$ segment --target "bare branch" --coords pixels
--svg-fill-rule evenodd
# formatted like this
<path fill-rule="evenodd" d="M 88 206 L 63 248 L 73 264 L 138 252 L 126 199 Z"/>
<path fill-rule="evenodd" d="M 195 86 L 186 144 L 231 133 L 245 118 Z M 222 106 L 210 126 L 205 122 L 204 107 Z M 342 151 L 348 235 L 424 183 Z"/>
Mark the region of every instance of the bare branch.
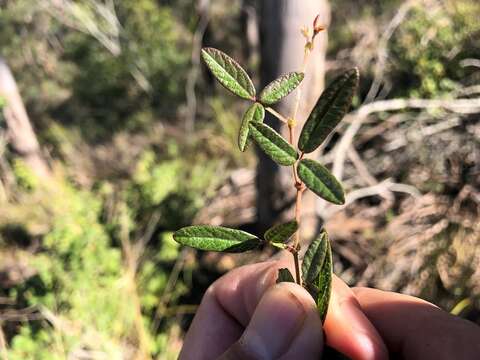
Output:
<path fill-rule="evenodd" d="M 333 173 L 340 181 L 342 178 L 344 165 L 348 149 L 351 145 L 355 136 L 358 132 L 366 119 L 370 114 L 374 113 L 390 111 L 396 111 L 406 109 L 444 109 L 459 114 L 472 114 L 480 112 L 480 98 L 472 99 L 454 99 L 450 100 L 430 99 L 399 99 L 383 100 L 374 102 L 364 105 L 354 112 L 348 115 L 346 121 L 350 121 L 350 125 L 339 142 L 332 151 L 334 155 Z"/>
<path fill-rule="evenodd" d="M 414 197 L 419 197 L 421 194 L 415 187 L 407 184 L 393 182 L 389 179 L 387 179 L 375 185 L 351 191 L 347 194 L 345 204 L 342 206 L 330 206 L 319 208 L 317 210 L 318 215 L 324 219 L 328 219 L 334 214 L 362 198 L 374 196 L 383 196 L 384 193 L 393 192 L 404 193 Z"/>
<path fill-rule="evenodd" d="M 480 98 L 466 99 L 452 99 L 448 100 L 434 99 L 417 99 L 395 99 L 378 101 L 364 105 L 355 112 L 360 116 L 367 116 L 373 113 L 379 112 L 400 110 L 408 108 L 413 109 L 443 109 L 460 114 L 472 114 L 480 111 Z"/>
<path fill-rule="evenodd" d="M 13 148 L 23 159 L 36 175 L 42 178 L 46 178 L 50 177 L 50 170 L 46 161 L 41 152 L 37 137 L 27 113 L 15 80 L 7 63 L 0 57 L 0 96 L 5 100 L 6 104 L 3 109 L 5 120 L 6 119 L 8 140 Z"/>
<path fill-rule="evenodd" d="M 95 0 L 71 1 L 73 0 L 38 0 L 41 8 L 62 24 L 75 30 L 84 33 L 93 37 L 106 49 L 115 57 L 119 56 L 122 52 L 121 39 L 127 37 L 118 18 L 116 13 L 114 1 L 110 0 L 103 2 Z M 151 84 L 141 69 L 140 63 L 137 61 L 129 65 L 129 70 L 131 75 L 143 91 L 147 92 L 151 91 Z"/>
<path fill-rule="evenodd" d="M 353 146 L 348 149 L 348 156 L 351 162 L 352 162 L 361 178 L 362 178 L 367 185 L 372 186 L 378 184 L 378 181 L 369 171 L 367 166 L 361 158 L 356 150 Z"/>
<path fill-rule="evenodd" d="M 384 32 L 378 44 L 378 48 L 376 56 L 377 60 L 374 67 L 374 78 L 368 93 L 365 99 L 365 103 L 370 103 L 376 98 L 381 85 L 386 62 L 388 57 L 388 43 L 391 37 L 407 15 L 408 13 L 415 3 L 416 2 L 411 0 L 402 4 L 395 15 L 389 23 Z"/>
<path fill-rule="evenodd" d="M 203 38 L 209 22 L 209 10 L 210 0 L 199 2 L 198 6 L 199 18 L 197 26 L 192 38 L 191 66 L 188 74 L 185 88 L 187 104 L 187 113 L 185 121 L 185 129 L 188 134 L 192 134 L 194 130 L 195 118 L 197 111 L 197 100 L 195 90 L 195 88 L 200 70 L 200 55 Z"/>
<path fill-rule="evenodd" d="M 460 62 L 460 66 L 465 67 L 475 67 L 480 68 L 480 59 L 468 58 L 466 59 L 465 59 Z"/>
<path fill-rule="evenodd" d="M 121 26 L 116 15 L 113 2 L 109 0 L 106 4 L 92 0 L 87 0 L 83 2 L 76 2 L 69 0 L 42 0 L 41 4 L 46 11 L 63 24 L 76 30 L 82 32 L 89 34 L 96 39 L 116 57 L 121 53 L 120 38 Z"/>

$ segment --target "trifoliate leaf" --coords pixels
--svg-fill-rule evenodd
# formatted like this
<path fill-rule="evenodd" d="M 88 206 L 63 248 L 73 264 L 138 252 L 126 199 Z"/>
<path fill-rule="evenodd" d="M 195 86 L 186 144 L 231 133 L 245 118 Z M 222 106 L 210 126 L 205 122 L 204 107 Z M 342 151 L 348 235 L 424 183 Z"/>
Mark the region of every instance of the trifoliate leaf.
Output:
<path fill-rule="evenodd" d="M 291 221 L 286 223 L 276 225 L 266 231 L 264 235 L 265 240 L 269 242 L 276 243 L 284 243 L 289 240 L 289 239 L 298 229 L 298 224 L 296 220 Z"/>
<path fill-rule="evenodd" d="M 325 200 L 335 204 L 340 205 L 345 203 L 345 197 L 343 188 L 336 178 L 323 166 L 314 160 L 308 159 L 302 159 L 299 163 L 297 168 L 298 174 L 300 178 L 310 190 Z"/>
<path fill-rule="evenodd" d="M 271 105 L 276 103 L 289 94 L 300 84 L 304 77 L 304 73 L 300 72 L 292 72 L 281 76 L 266 86 L 261 92 L 259 97 L 259 101 L 263 104 L 267 105 Z"/>
<path fill-rule="evenodd" d="M 255 236 L 244 231 L 217 226 L 203 225 L 185 227 L 175 232 L 173 236 L 178 243 L 198 249 L 202 250 L 224 252 L 242 252 L 254 249 L 260 245 L 261 241 Z"/>
<path fill-rule="evenodd" d="M 323 323 L 326 316 L 331 293 L 332 271 L 332 257 L 330 244 L 327 233 L 324 230 L 310 245 L 303 260 L 302 269 L 302 279 L 305 287 L 316 301 L 318 310 Z"/>
<path fill-rule="evenodd" d="M 298 158 L 298 153 L 280 134 L 270 127 L 262 123 L 252 122 L 249 124 L 250 130 L 250 134 L 262 150 L 274 161 L 281 165 L 293 165 Z"/>
<path fill-rule="evenodd" d="M 235 94 L 245 99 L 254 100 L 256 92 L 252 81 L 246 72 L 237 62 L 227 55 L 219 50 L 212 48 L 204 48 L 202 51 L 202 57 L 205 63 L 212 73 L 223 86 Z"/>
<path fill-rule="evenodd" d="M 278 270 L 278 277 L 276 281 L 276 283 L 285 282 L 290 282 L 295 283 L 294 277 L 293 276 L 290 271 L 286 268 L 282 268 Z"/>
<path fill-rule="evenodd" d="M 265 110 L 263 106 L 259 103 L 253 103 L 247 110 L 244 115 L 240 129 L 238 139 L 238 144 L 241 151 L 245 151 L 248 142 L 249 136 L 249 126 L 250 122 L 263 122 L 265 115 Z"/>
<path fill-rule="evenodd" d="M 359 70 L 355 68 L 336 78 L 322 94 L 316 104 L 312 112 L 305 123 L 300 135 L 298 146 L 302 152 L 309 153 L 315 150 L 335 128 L 345 115 L 351 104 L 352 98 L 357 88 L 359 79 Z"/>

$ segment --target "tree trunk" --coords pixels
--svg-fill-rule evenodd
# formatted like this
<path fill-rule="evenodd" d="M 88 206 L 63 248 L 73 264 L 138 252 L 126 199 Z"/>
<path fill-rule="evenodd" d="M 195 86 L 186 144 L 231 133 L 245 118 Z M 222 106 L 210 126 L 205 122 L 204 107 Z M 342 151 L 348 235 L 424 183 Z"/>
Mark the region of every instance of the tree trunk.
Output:
<path fill-rule="evenodd" d="M 6 121 L 8 139 L 13 149 L 22 157 L 25 162 L 38 177 L 45 178 L 50 176 L 50 170 L 44 157 L 42 156 L 38 141 L 26 111 L 14 78 L 8 66 L 4 60 L 0 57 L 0 95 L 6 103 L 3 109 L 4 116 Z"/>
<path fill-rule="evenodd" d="M 305 40 L 300 31 L 301 27 L 308 26 L 311 30 L 315 15 L 320 14 L 320 24 L 328 25 L 330 17 L 330 10 L 327 0 L 262 0 L 260 4 L 261 62 L 261 82 L 263 86 L 284 73 L 302 69 Z M 258 197 L 258 219 L 261 227 L 266 228 L 279 219 L 293 218 L 293 211 L 295 190 L 293 184 L 292 171 L 290 167 L 280 167 L 259 151 L 259 160 L 257 181 Z M 324 32 L 319 34 L 315 40 L 315 47 L 308 64 L 302 90 L 302 98 L 298 114 L 295 138 L 296 143 L 300 131 L 307 117 L 324 87 L 325 57 L 327 45 L 327 34 Z M 302 220 L 303 235 L 310 236 L 315 232 L 318 221 L 315 212 L 315 199 L 310 192 L 305 192 L 303 201 Z M 293 94 L 276 106 L 278 112 L 286 116 L 291 116 L 295 95 Z M 269 115 L 265 121 L 285 135 L 287 131 L 286 126 L 280 126 L 280 122 Z"/>

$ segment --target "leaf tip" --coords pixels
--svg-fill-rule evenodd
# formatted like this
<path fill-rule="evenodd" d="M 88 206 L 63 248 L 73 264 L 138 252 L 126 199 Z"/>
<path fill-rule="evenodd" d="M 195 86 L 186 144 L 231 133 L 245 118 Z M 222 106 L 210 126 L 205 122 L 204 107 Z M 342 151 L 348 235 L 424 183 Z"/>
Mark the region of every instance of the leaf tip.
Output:
<path fill-rule="evenodd" d="M 204 58 L 210 53 L 208 52 L 211 52 L 213 48 L 209 47 L 205 47 L 201 49 L 201 54 L 203 59 Z"/>
<path fill-rule="evenodd" d="M 184 232 L 185 228 L 181 228 L 174 232 L 172 236 L 175 242 L 176 241 L 178 243 L 183 245 L 183 242 L 180 240 L 183 232 Z"/>
<path fill-rule="evenodd" d="M 208 63 L 208 58 L 212 56 L 211 54 L 217 49 L 215 49 L 211 47 L 205 47 L 201 49 L 201 57 L 206 66 L 210 68 L 209 64 Z"/>
<path fill-rule="evenodd" d="M 346 202 L 345 197 L 345 192 L 341 184 L 338 182 L 339 187 L 339 191 L 336 195 L 335 198 L 332 198 L 326 201 L 328 201 L 332 203 L 332 204 L 339 205 L 345 205 Z"/>
<path fill-rule="evenodd" d="M 295 283 L 295 281 L 292 274 L 291 273 L 288 268 L 282 268 L 278 269 L 278 276 L 276 282 L 277 284 L 283 282 L 290 282 Z"/>

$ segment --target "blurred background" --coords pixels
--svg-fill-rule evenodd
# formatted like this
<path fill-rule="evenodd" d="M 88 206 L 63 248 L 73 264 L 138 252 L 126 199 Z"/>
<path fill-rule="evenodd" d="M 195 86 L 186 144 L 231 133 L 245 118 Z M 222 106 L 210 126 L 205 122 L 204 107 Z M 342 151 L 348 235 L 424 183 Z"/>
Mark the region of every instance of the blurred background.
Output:
<path fill-rule="evenodd" d="M 184 333 L 208 284 L 233 267 L 270 257 L 270 249 L 239 255 L 222 255 L 179 248 L 172 240 L 172 231 L 193 223 L 223 224 L 257 233 L 292 214 L 292 180 L 251 147 L 245 154 L 238 151 L 236 140 L 242 114 L 248 104 L 237 100 L 215 82 L 199 59 L 201 46 L 215 46 L 239 60 L 260 87 L 284 72 L 299 70 L 303 56 L 302 25 L 311 27 L 316 13 L 328 28 L 319 38 L 307 70 L 299 121 L 305 118 L 327 82 L 343 70 L 358 65 L 362 80 L 350 114 L 315 156 L 342 179 L 348 194 L 345 207 L 329 206 L 306 197 L 302 231 L 307 242 L 324 224 L 332 239 L 335 272 L 351 285 L 359 284 L 416 295 L 470 320 L 480 322 L 480 21 L 480 3 L 476 0 L 320 0 L 0 0 L 0 359 L 176 359 Z M 279 105 L 278 110 L 289 114 L 290 99 Z"/>

